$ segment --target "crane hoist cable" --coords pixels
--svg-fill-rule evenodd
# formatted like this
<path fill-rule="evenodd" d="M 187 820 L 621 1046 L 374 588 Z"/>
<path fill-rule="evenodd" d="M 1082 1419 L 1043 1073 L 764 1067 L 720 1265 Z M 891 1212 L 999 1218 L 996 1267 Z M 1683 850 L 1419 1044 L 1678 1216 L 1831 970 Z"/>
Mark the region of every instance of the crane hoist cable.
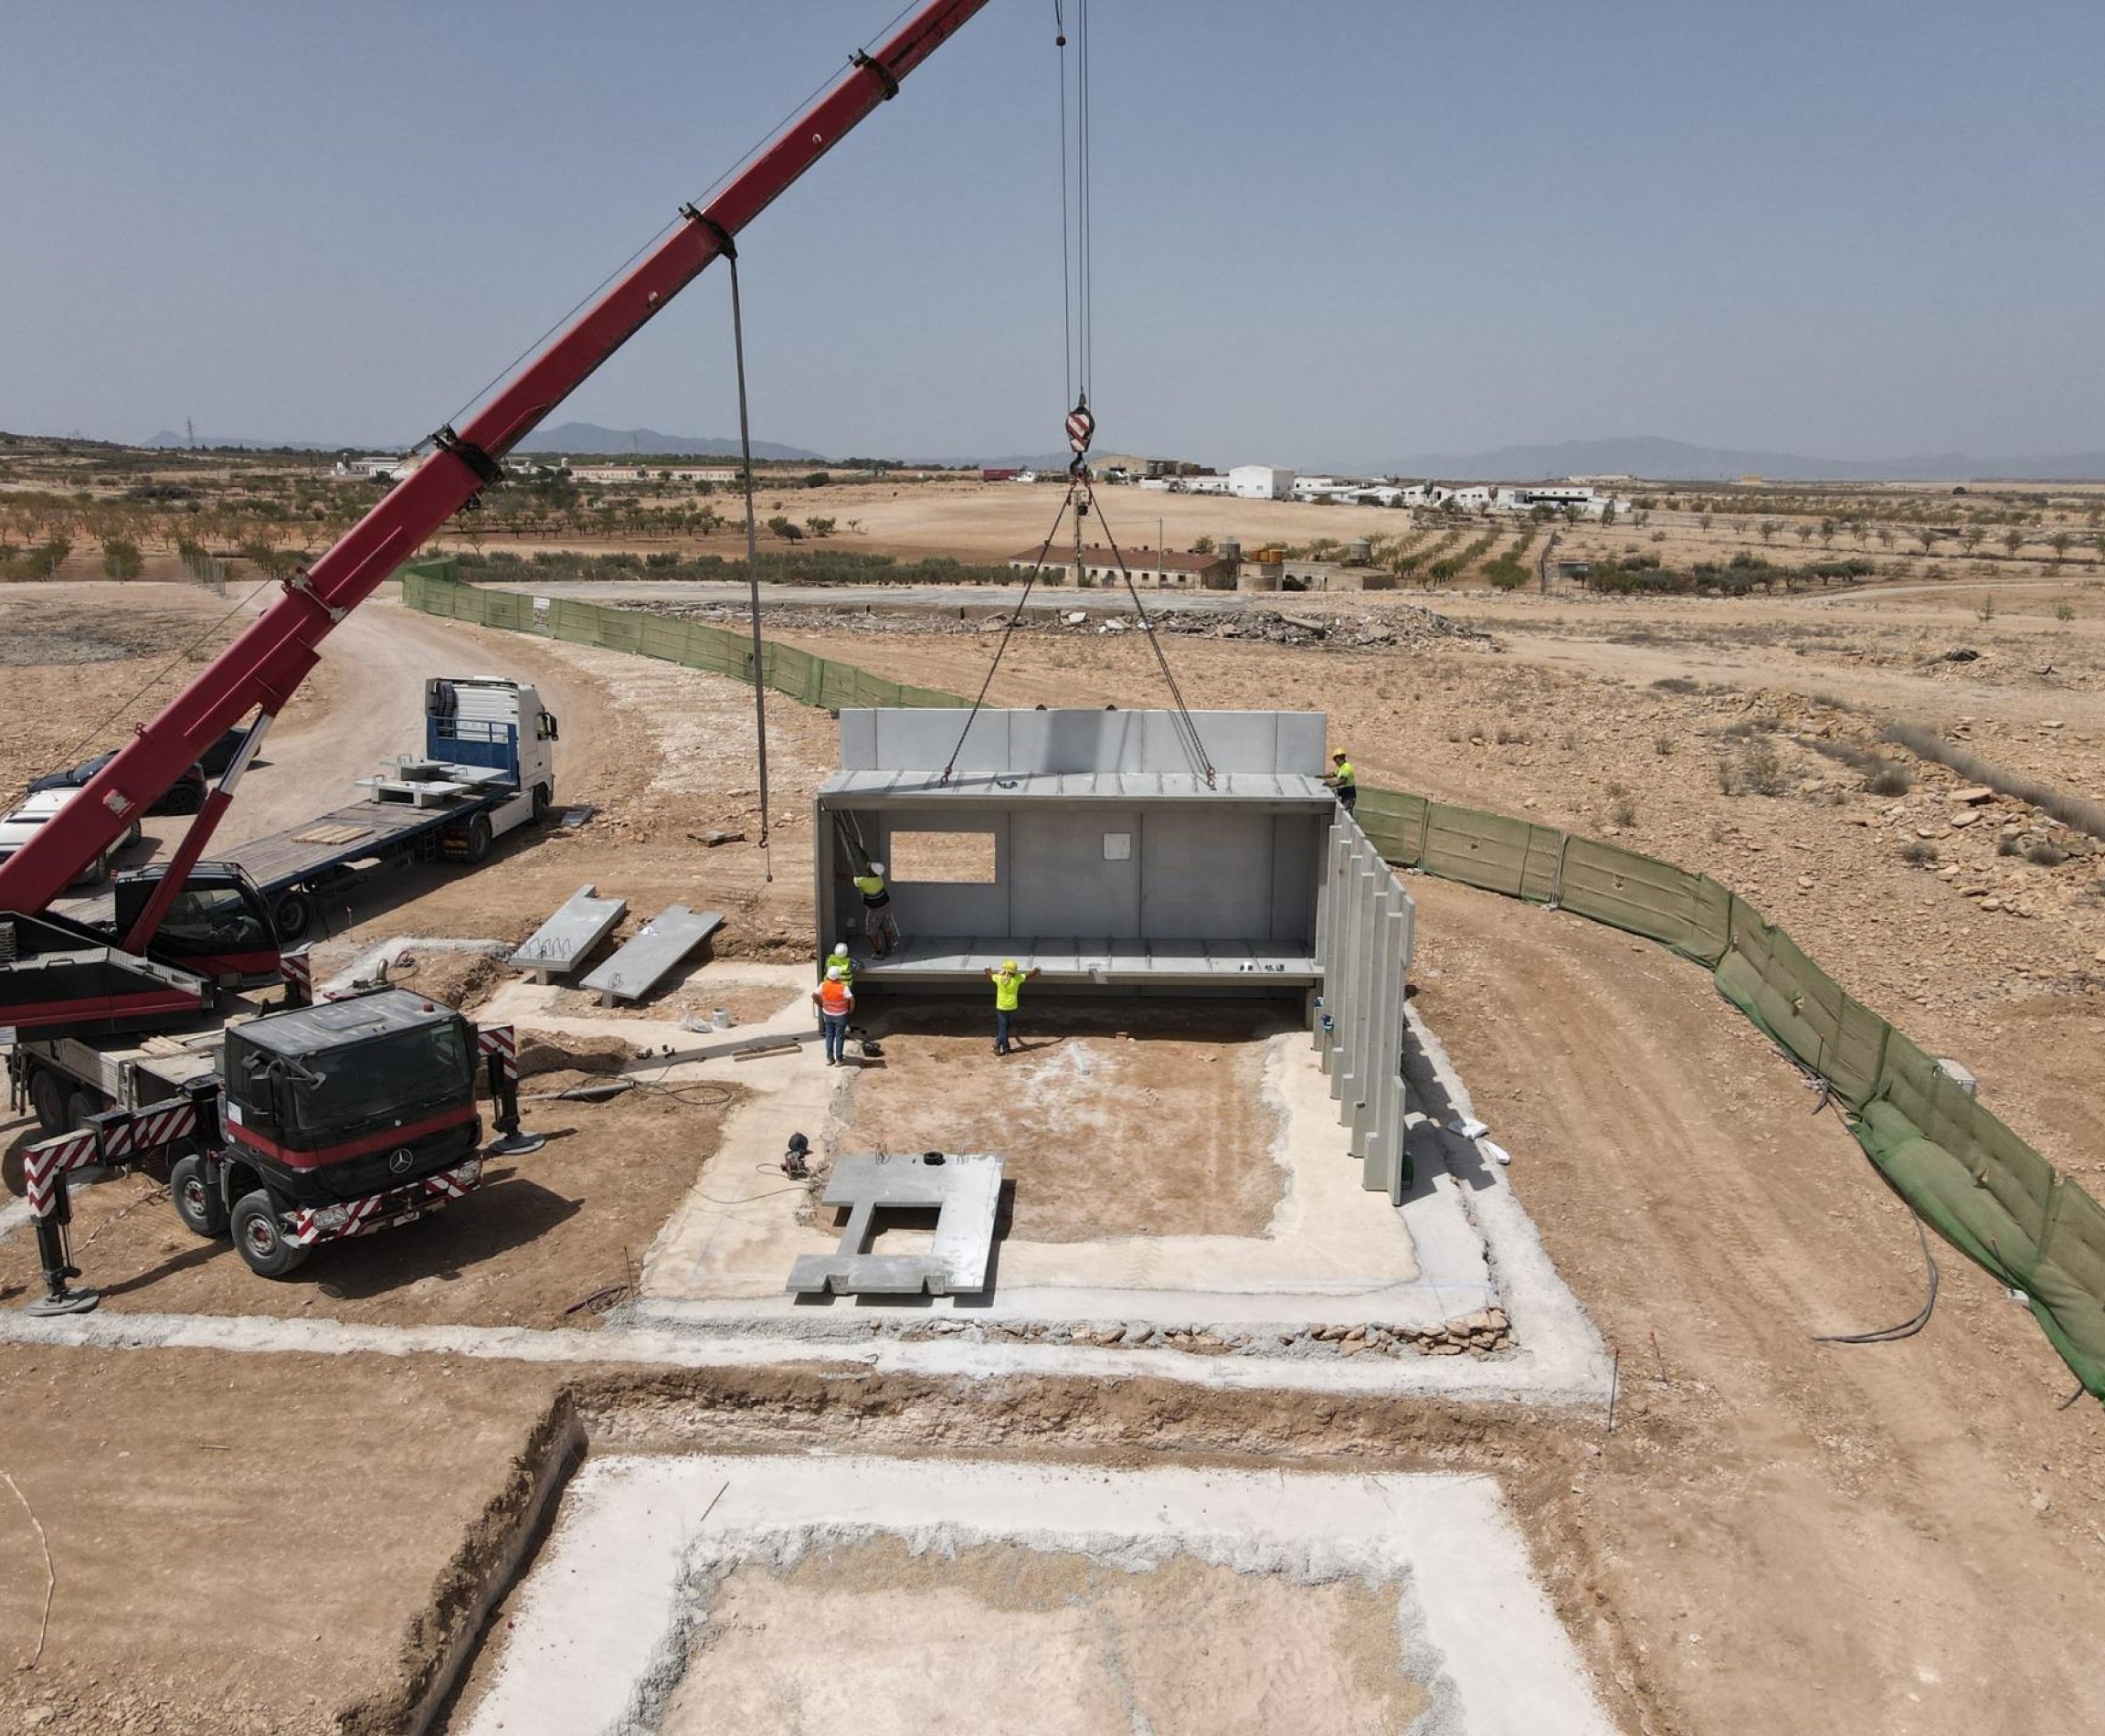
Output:
<path fill-rule="evenodd" d="M 1084 520 L 1094 510 L 1172 701 L 1176 732 L 1195 770 L 1211 789 L 1217 775 L 1122 551 L 1096 499 L 1087 459 L 1096 424 L 1088 402 L 1093 373 L 1093 263 L 1090 153 L 1088 0 L 1075 0 L 1076 51 L 1075 100 L 1069 103 L 1064 0 L 1054 0 L 1055 46 L 1059 52 L 1063 359 L 1066 389 L 1075 399 L 1064 420 L 1071 458 L 1067 485 L 1058 514 L 1027 576 L 1024 587 L 998 640 L 989 666 L 938 781 L 947 784 L 1051 550 L 1069 511 L 1074 513 L 1075 566 L 1078 577 L 1085 566 Z"/>
<path fill-rule="evenodd" d="M 760 821 L 758 845 L 763 853 L 765 881 L 771 883 L 771 857 L 767 854 L 771 831 L 765 689 L 765 647 L 762 633 L 755 492 L 747 386 L 744 355 L 738 247 L 730 233 L 692 205 L 682 207 L 682 215 L 707 227 L 713 233 L 728 268 L 737 397 L 748 573 L 752 684 L 754 693 Z"/>

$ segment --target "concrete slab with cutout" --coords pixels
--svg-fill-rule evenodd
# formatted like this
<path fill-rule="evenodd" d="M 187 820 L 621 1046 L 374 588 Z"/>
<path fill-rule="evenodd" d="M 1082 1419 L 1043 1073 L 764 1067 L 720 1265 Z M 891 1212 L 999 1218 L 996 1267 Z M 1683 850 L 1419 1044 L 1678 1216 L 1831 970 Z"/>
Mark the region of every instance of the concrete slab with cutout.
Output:
<path fill-rule="evenodd" d="M 786 1289 L 797 1295 L 974 1295 L 985 1290 L 1004 1169 L 1000 1155 L 928 1153 L 845 1157 L 835 1166 L 822 1201 L 827 1206 L 849 1208 L 852 1213 L 834 1254 L 801 1255 L 794 1265 Z M 877 1255 L 867 1251 L 877 1230 L 876 1212 L 885 1209 L 933 1209 L 940 1212 L 930 1248 L 923 1254 Z"/>

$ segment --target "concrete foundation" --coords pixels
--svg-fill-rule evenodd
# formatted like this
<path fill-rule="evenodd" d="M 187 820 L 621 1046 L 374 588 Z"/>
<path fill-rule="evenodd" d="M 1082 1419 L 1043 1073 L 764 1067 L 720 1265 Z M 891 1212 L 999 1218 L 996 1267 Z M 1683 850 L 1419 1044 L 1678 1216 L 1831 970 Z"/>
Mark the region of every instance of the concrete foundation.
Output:
<path fill-rule="evenodd" d="M 1172 1469 L 1137 1472 L 866 1457 L 695 1456 L 601 1457 L 573 1482 L 554 1531 L 518 1597 L 487 1690 L 457 1727 L 474 1736 L 552 1736 L 633 1730 L 724 1732 L 851 1727 L 884 1736 L 957 1720 L 960 1688 L 978 1684 L 969 1720 L 978 1727 L 1061 1731 L 1247 1728 L 1411 1731 L 1418 1736 L 1604 1736 L 1613 1729 L 1531 1569 L 1494 1482 L 1482 1477 L 1253 1474 Z"/>
<path fill-rule="evenodd" d="M 1470 1097 L 1430 1032 L 1412 1015 L 1400 1034 L 1413 1099 L 1425 1109 L 1408 1134 L 1412 1180 L 1400 1206 L 1366 1189 L 1326 1077 L 1304 1034 L 1286 1027 L 1252 1051 L 1273 1127 L 1274 1203 L 1259 1233 L 1126 1234 L 1033 1243 L 1009 1233 L 996 1240 L 989 1295 L 804 1304 L 782 1294 L 797 1258 L 830 1252 L 840 1229 L 818 1203 L 830 1154 L 874 1149 L 861 1127 L 854 1144 L 837 1143 L 855 1068 L 825 1069 L 817 1054 L 806 968 L 719 960 L 689 973 L 684 986 L 707 995 L 730 987 L 780 1009 L 772 1018 L 743 1022 L 734 1042 L 698 1038 L 664 1021 L 553 1013 L 562 990 L 513 981 L 498 990 L 481 1016 L 556 1037 L 609 1035 L 672 1058 L 651 1067 L 667 1084 L 722 1080 L 746 1094 L 688 1195 L 646 1254 L 638 1297 L 591 1339 L 612 1360 L 751 1362 L 851 1354 L 872 1366 L 984 1376 L 1028 1369 L 1155 1374 L 1222 1385 L 1467 1393 L 1568 1404 L 1605 1403 L 1610 1370 L 1602 1340 L 1554 1270 L 1501 1169 L 1454 1126 L 1473 1126 Z M 568 1359 L 569 1337 L 460 1333 L 461 1353 Z M 811 1140 L 820 1179 L 806 1190 L 765 1176 L 796 1132 Z M 1044 1082 L 1059 1102 L 1088 1114 L 1087 1080 L 1071 1073 Z M 1144 1128 L 1160 1121 L 1152 1105 L 1121 1098 L 1097 1106 Z M 1028 1188 L 1031 1152 L 1007 1153 L 1010 1182 Z M 793 1046 L 739 1059 L 746 1043 L 773 1034 Z M 904 1029 L 886 1036 L 889 1060 L 924 1040 Z M 939 1146 L 924 1122 L 895 1150 Z"/>

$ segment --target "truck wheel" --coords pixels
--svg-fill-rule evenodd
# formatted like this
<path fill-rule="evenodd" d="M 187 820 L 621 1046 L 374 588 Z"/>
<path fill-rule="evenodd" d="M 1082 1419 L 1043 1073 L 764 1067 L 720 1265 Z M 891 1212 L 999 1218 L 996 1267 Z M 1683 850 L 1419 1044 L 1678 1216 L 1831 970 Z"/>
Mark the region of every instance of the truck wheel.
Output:
<path fill-rule="evenodd" d="M 545 783 L 535 785 L 532 790 L 533 805 L 533 819 L 537 823 L 545 820 L 553 805 L 553 794 L 551 787 Z"/>
<path fill-rule="evenodd" d="M 466 860 L 471 865 L 479 865 L 488 858 L 492 845 L 493 832 L 489 817 L 485 814 L 477 814 L 470 821 L 466 834 Z"/>
<path fill-rule="evenodd" d="M 85 1090 L 76 1090 L 69 1096 L 66 1112 L 66 1131 L 84 1131 L 89 1117 L 102 1111 L 108 1106 L 100 1094 Z"/>
<path fill-rule="evenodd" d="M 66 1086 L 58 1074 L 39 1066 L 31 1075 L 28 1089 L 29 1101 L 39 1127 L 48 1136 L 56 1136 L 69 1130 L 66 1117 L 68 1102 Z"/>
<path fill-rule="evenodd" d="M 231 1236 L 243 1260 L 256 1275 L 268 1278 L 284 1277 L 304 1261 L 308 1249 L 289 1243 L 279 1222 L 277 1208 L 267 1191 L 259 1189 L 244 1195 L 233 1207 L 230 1221 Z"/>
<path fill-rule="evenodd" d="M 281 945 L 296 942 L 303 938 L 312 924 L 313 914 L 312 900 L 304 893 L 294 890 L 282 895 L 274 907 L 273 919 Z"/>
<path fill-rule="evenodd" d="M 196 1153 L 180 1158 L 171 1169 L 169 1184 L 172 1204 L 185 1225 L 200 1237 L 216 1238 L 226 1232 L 228 1221 L 226 1207 L 218 1189 L 206 1179 L 204 1159 Z"/>

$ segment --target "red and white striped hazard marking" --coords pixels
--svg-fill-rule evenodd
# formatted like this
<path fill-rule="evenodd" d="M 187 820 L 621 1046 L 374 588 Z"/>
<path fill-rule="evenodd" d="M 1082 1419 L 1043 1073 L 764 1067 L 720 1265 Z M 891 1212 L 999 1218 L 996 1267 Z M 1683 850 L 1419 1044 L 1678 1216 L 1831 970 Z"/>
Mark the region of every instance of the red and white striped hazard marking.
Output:
<path fill-rule="evenodd" d="M 111 1162 L 138 1156 L 195 1134 L 199 1121 L 196 1106 L 189 1101 L 178 1101 L 141 1110 L 124 1121 L 105 1126 L 101 1149 L 104 1159 Z"/>
<path fill-rule="evenodd" d="M 1066 431 L 1071 450 L 1079 455 L 1088 450 L 1095 425 L 1093 414 L 1084 407 L 1078 407 L 1066 417 Z"/>
<path fill-rule="evenodd" d="M 499 1059 L 503 1076 L 507 1081 L 515 1083 L 518 1079 L 517 1056 L 517 1042 L 515 1029 L 508 1024 L 481 1028 L 478 1037 L 479 1050 L 483 1055 L 495 1055 Z"/>
<path fill-rule="evenodd" d="M 49 1217 L 55 1210 L 62 1176 L 70 1170 L 90 1166 L 100 1160 L 100 1143 L 93 1130 L 66 1134 L 29 1147 L 25 1155 L 25 1196 L 36 1216 Z"/>
<path fill-rule="evenodd" d="M 340 1240 L 366 1234 L 393 1223 L 407 1214 L 414 1215 L 466 1197 L 480 1181 L 480 1163 L 471 1162 L 444 1172 L 422 1178 L 409 1186 L 351 1201 L 346 1219 L 333 1230 L 324 1230 L 320 1223 L 318 1208 L 299 1208 L 288 1215 L 287 1239 L 295 1245 L 307 1246 L 324 1240 Z"/>
<path fill-rule="evenodd" d="M 312 963 L 309 951 L 303 950 L 281 955 L 280 970 L 287 987 L 294 991 L 297 998 L 312 1001 Z"/>

